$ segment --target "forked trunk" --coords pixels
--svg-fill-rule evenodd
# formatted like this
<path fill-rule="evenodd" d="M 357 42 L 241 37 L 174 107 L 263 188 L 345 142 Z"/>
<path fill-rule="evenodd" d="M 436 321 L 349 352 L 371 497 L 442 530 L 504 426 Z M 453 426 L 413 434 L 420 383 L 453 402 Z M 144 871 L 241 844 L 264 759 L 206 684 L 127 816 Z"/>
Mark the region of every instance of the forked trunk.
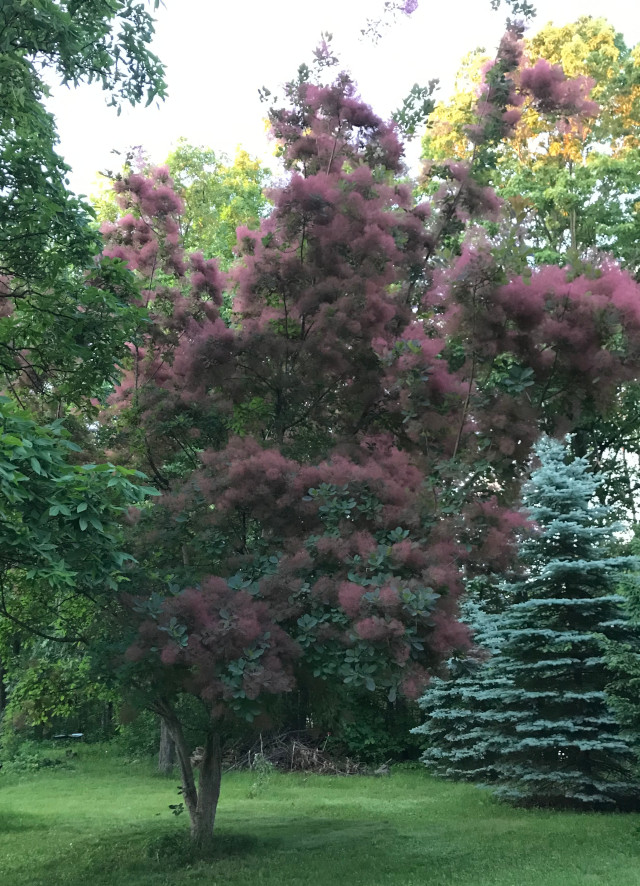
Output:
<path fill-rule="evenodd" d="M 219 736 L 211 734 L 207 737 L 200 767 L 196 809 L 191 815 L 191 837 L 197 847 L 204 850 L 208 848 L 212 843 L 215 820 L 220 791 L 221 775 L 221 752 Z"/>
<path fill-rule="evenodd" d="M 190 752 L 179 721 L 173 711 L 163 707 L 159 712 L 174 742 L 181 774 L 183 800 L 190 817 L 192 841 L 199 851 L 207 851 L 213 843 L 213 832 L 220 790 L 221 774 L 221 747 L 219 735 L 211 731 L 206 740 L 199 765 L 200 772 L 197 787 Z"/>

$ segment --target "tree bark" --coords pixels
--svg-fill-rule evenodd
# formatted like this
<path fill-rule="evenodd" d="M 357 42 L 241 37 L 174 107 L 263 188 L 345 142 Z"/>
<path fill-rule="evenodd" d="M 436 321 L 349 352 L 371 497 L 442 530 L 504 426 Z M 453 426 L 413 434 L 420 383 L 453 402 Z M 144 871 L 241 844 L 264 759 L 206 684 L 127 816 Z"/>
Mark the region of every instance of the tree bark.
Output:
<path fill-rule="evenodd" d="M 172 772 L 176 762 L 176 748 L 175 743 L 164 719 L 160 718 L 160 738 L 158 758 L 158 771 L 162 774 L 168 775 Z"/>
<path fill-rule="evenodd" d="M 202 760 L 200 767 L 197 804 L 195 813 L 191 818 L 191 836 L 194 843 L 200 850 L 207 850 L 212 844 L 215 819 L 220 792 L 221 774 L 221 753 L 220 740 L 218 734 L 210 733 L 207 737 Z"/>
<path fill-rule="evenodd" d="M 199 852 L 206 851 L 211 848 L 213 841 L 213 833 L 220 790 L 221 774 L 221 747 L 219 735 L 212 728 L 207 736 L 200 765 L 199 777 L 197 787 L 189 748 L 179 719 L 168 704 L 160 703 L 154 708 L 160 715 L 174 742 L 181 774 L 184 803 L 190 817 L 192 842 Z"/>

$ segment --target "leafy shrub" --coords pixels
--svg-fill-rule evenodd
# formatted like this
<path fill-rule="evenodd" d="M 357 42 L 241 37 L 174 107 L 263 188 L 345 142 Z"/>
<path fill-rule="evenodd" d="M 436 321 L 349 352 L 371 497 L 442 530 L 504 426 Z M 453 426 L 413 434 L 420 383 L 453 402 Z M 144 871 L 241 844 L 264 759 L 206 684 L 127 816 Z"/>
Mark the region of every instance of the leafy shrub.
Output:
<path fill-rule="evenodd" d="M 420 741 L 408 731 L 418 723 L 418 708 L 410 702 L 397 700 L 394 704 L 389 704 L 386 699 L 377 695 L 368 694 L 361 696 L 348 712 L 342 712 L 341 716 L 337 717 L 331 727 L 326 749 L 328 753 L 344 756 L 372 765 L 378 765 L 384 761 L 400 761 L 410 759 L 416 760 L 419 756 L 421 748 Z"/>
<path fill-rule="evenodd" d="M 67 769 L 73 769 L 73 760 L 76 754 L 70 749 L 64 749 L 49 742 L 37 742 L 21 739 L 15 734 L 7 740 L 3 740 L 0 750 L 2 761 L 2 774 L 30 773 L 49 768 L 56 767 Z"/>

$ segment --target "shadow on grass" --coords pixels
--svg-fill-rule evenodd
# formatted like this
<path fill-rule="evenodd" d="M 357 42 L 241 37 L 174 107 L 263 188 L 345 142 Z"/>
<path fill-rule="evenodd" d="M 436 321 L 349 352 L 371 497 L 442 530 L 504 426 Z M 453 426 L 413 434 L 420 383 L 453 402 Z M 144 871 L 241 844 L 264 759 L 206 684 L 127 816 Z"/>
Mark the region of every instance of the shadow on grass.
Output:
<path fill-rule="evenodd" d="M 600 818 L 519 813 L 483 816 L 479 807 L 477 819 L 461 826 L 456 819 L 340 817 L 294 812 L 253 818 L 252 822 L 236 810 L 221 817 L 212 852 L 204 857 L 195 854 L 189 840 L 187 820 L 138 823 L 128 829 L 107 828 L 89 837 L 68 834 L 73 843 L 51 842 L 51 853 L 29 858 L 24 853 L 6 882 L 8 886 L 170 886 L 185 884 L 252 886 L 258 882 L 275 886 L 335 886 L 342 883 L 352 886 L 452 886 L 514 886 L 583 886 L 587 881 L 595 886 L 640 886 L 635 849 L 633 834 L 621 843 L 621 832 L 610 826 L 602 829 Z M 611 825 L 625 819 L 601 819 Z"/>
<path fill-rule="evenodd" d="M 36 814 L 20 812 L 19 816 L 14 813 L 0 812 L 0 835 L 10 833 L 27 832 L 33 830 L 44 830 L 50 828 L 50 820 L 45 816 L 41 816 Z"/>
<path fill-rule="evenodd" d="M 212 850 L 204 855 L 195 852 L 189 838 L 186 822 L 168 830 L 165 826 L 140 826 L 128 831 L 113 830 L 91 839 L 74 840 L 71 852 L 30 862 L 30 873 L 12 878 L 12 886 L 46 886 L 63 881 L 57 878 L 64 872 L 64 886 L 122 886 L 153 886 L 170 882 L 181 883 L 191 868 L 191 878 L 197 869 L 205 882 L 214 874 L 227 878 L 218 882 L 251 883 L 258 872 L 267 870 L 272 859 L 278 858 L 290 874 L 303 872 L 306 864 L 300 868 L 302 854 L 324 870 L 326 866 L 326 855 L 330 855 L 340 882 L 340 871 L 356 845 L 365 841 L 371 851 L 371 861 L 378 856 L 380 862 L 392 847 L 396 830 L 385 824 L 364 819 L 346 821 L 312 818 L 289 819 L 285 818 L 263 822 L 259 827 L 259 833 L 243 831 L 241 822 L 218 828 Z M 354 872 L 347 861 L 346 882 L 354 879 Z"/>
<path fill-rule="evenodd" d="M 288 847 L 290 851 L 303 852 L 330 848 L 351 847 L 359 845 L 360 841 L 366 841 L 367 845 L 373 847 L 380 842 L 393 841 L 397 835 L 396 829 L 387 822 L 382 822 L 378 820 L 358 819 L 339 820 L 312 817 L 296 821 L 295 826 L 296 837 L 294 846 Z"/>
<path fill-rule="evenodd" d="M 146 854 L 149 859 L 172 866 L 181 866 L 196 861 L 214 861 L 237 857 L 257 856 L 268 853 L 279 847 L 281 840 L 276 837 L 259 837 L 254 834 L 221 832 L 216 834 L 212 848 L 205 853 L 195 852 L 186 829 L 178 832 L 165 833 L 154 839 L 150 839 L 146 846 Z"/>
<path fill-rule="evenodd" d="M 184 871 L 194 867 L 209 869 L 209 865 L 222 865 L 231 869 L 238 863 L 245 863 L 251 868 L 259 868 L 264 859 L 280 849 L 284 838 L 284 830 L 278 835 L 259 836 L 255 834 L 220 830 L 216 837 L 212 851 L 205 854 L 195 852 L 189 838 L 188 828 L 182 825 L 169 830 L 164 826 L 149 826 L 137 827 L 124 831 L 117 829 L 104 832 L 91 838 L 75 839 L 69 845 L 73 849 L 54 852 L 45 859 L 31 858 L 24 870 L 15 871 L 6 886 L 47 886 L 64 882 L 65 886 L 132 886 L 172 882 L 183 882 L 181 876 Z"/>

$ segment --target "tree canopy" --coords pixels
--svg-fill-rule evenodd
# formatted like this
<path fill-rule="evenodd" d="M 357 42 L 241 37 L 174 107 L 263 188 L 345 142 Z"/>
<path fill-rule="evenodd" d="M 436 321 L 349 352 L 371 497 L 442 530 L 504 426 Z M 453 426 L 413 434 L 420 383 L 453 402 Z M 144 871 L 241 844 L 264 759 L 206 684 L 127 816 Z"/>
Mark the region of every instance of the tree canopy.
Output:
<path fill-rule="evenodd" d="M 132 0 L 65 2 L 39 0 L 29 3 L 7 0 L 0 9 L 0 377 L 3 396 L 0 405 L 2 542 L 0 546 L 0 679 L 4 678 L 13 651 L 35 630 L 43 643 L 86 640 L 97 613 L 112 602 L 128 556 L 124 551 L 121 519 L 128 506 L 144 498 L 137 472 L 107 463 L 99 465 L 71 439 L 71 432 L 85 444 L 90 436 L 85 416 L 92 411 L 90 398 L 112 384 L 118 372 L 114 364 L 141 320 L 141 311 L 130 304 L 137 294 L 136 281 L 122 263 L 99 259 L 101 245 L 90 208 L 68 189 L 68 168 L 57 152 L 58 138 L 54 119 L 44 105 L 57 77 L 62 86 L 98 81 L 113 106 L 164 97 L 163 67 L 149 49 L 154 23 L 145 3 Z"/>
<path fill-rule="evenodd" d="M 535 64 L 530 75 L 550 99 L 562 89 L 563 72 L 574 80 L 564 101 L 582 101 L 586 90 L 590 89 L 590 112 L 573 118 L 558 113 L 558 102 L 525 98 L 511 131 L 495 144 L 485 175 L 503 199 L 530 252 L 541 262 L 564 264 L 576 258 L 587 258 L 593 249 L 608 250 L 635 275 L 637 271 L 637 145 L 640 108 L 638 48 L 627 48 L 622 38 L 606 20 L 583 17 L 561 28 L 549 24 L 525 41 L 524 52 Z M 451 157 L 469 158 L 474 150 L 471 128 L 477 108 L 474 96 L 492 61 L 480 50 L 464 59 L 451 100 L 439 102 L 430 118 L 423 144 L 424 156 L 437 161 Z"/>

